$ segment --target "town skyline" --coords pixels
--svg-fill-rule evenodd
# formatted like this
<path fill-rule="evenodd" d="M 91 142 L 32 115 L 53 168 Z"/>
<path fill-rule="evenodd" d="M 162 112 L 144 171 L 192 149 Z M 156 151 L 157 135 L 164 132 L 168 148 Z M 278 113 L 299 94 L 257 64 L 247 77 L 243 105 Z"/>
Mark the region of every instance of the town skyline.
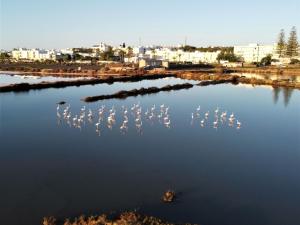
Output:
<path fill-rule="evenodd" d="M 20 47 L 33 48 L 59 49 L 66 48 L 91 46 L 100 42 L 104 42 L 116 46 L 124 42 L 129 46 L 151 45 L 174 46 L 185 43 L 195 46 L 224 46 L 245 45 L 249 43 L 272 44 L 276 42 L 279 30 L 283 28 L 287 34 L 292 26 L 300 27 L 295 22 L 300 20 L 297 10 L 299 2 L 291 0 L 286 1 L 286 12 L 281 12 L 281 20 L 273 11 L 280 10 L 281 4 L 277 3 L 270 5 L 265 2 L 254 1 L 247 3 L 240 3 L 235 0 L 224 3 L 216 1 L 209 3 L 200 3 L 192 0 L 187 2 L 175 1 L 166 1 L 162 2 L 154 1 L 150 5 L 144 2 L 132 0 L 117 4 L 113 4 L 109 2 L 102 2 L 91 1 L 87 4 L 73 0 L 71 5 L 68 1 L 61 1 L 41 2 L 33 0 L 24 1 L 10 0 L 1 0 L 1 36 L 0 49 L 9 50 Z M 56 18 L 51 14 L 55 11 Z"/>

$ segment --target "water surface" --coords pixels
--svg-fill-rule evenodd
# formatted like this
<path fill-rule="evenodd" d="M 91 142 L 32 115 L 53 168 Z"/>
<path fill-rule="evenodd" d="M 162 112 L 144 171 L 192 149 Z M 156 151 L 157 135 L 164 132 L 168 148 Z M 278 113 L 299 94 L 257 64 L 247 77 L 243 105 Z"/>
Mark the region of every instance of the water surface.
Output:
<path fill-rule="evenodd" d="M 86 96 L 113 93 L 121 89 L 128 90 L 141 87 L 162 86 L 186 81 L 173 78 L 152 81 L 91 85 L 58 89 L 49 89 L 19 93 L 0 93 L 0 138 L 1 142 L 0 157 L 0 215 L 4 224 L 39 224 L 43 216 L 53 215 L 59 218 L 71 217 L 86 214 L 108 212 L 115 210 L 138 210 L 142 213 L 153 215 L 174 222 L 187 222 L 208 225 L 238 224 L 287 225 L 300 224 L 299 210 L 300 206 L 300 150 L 299 136 L 300 132 L 300 94 L 299 90 L 228 84 L 203 87 L 196 86 L 192 89 L 160 93 L 152 95 L 134 97 L 123 100 L 110 100 L 86 104 L 79 99 Z M 95 131 L 95 122 L 85 124 L 81 130 L 69 125 L 63 121 L 58 123 L 56 112 L 56 103 L 61 100 L 66 100 L 71 106 L 71 111 L 77 114 L 83 105 L 95 112 L 103 103 L 108 108 L 115 107 L 117 111 L 116 124 L 111 131 L 103 122 L 100 137 Z M 119 128 L 122 121 L 120 110 L 122 105 L 131 106 L 139 102 L 144 111 L 154 105 L 168 104 L 171 123 L 171 127 L 167 128 L 158 122 L 150 123 L 144 120 L 142 132 L 137 131 L 130 116 L 128 131 L 124 135 Z M 218 107 L 231 115 L 232 111 L 242 123 L 241 129 L 221 124 L 217 130 L 213 128 L 213 111 Z M 176 204 L 163 204 L 160 200 L 163 192 L 170 188 L 180 193 Z M 195 111 L 199 104 L 201 108 L 200 117 L 209 110 L 211 116 L 206 126 L 200 127 L 200 119 L 191 120 L 191 113 Z"/>
<path fill-rule="evenodd" d="M 78 77 L 74 78 L 64 77 L 47 76 L 27 75 L 23 75 L 5 74 L 0 74 L 0 86 L 1 86 L 18 83 L 33 83 L 46 82 L 65 81 L 72 80 L 83 79 L 83 77 Z"/>

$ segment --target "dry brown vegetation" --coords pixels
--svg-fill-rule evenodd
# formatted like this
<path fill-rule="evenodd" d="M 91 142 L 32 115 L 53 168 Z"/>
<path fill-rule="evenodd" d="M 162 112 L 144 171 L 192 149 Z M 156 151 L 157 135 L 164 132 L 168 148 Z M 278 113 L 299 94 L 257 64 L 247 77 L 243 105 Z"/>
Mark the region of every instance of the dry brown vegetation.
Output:
<path fill-rule="evenodd" d="M 173 223 L 169 223 L 157 218 L 150 216 L 144 216 L 134 212 L 123 212 L 118 216 L 114 219 L 109 219 L 107 215 L 93 216 L 88 217 L 82 216 L 79 217 L 72 220 L 68 219 L 67 219 L 63 222 L 59 222 L 53 217 L 45 217 L 43 220 L 42 225 L 173 225 Z"/>

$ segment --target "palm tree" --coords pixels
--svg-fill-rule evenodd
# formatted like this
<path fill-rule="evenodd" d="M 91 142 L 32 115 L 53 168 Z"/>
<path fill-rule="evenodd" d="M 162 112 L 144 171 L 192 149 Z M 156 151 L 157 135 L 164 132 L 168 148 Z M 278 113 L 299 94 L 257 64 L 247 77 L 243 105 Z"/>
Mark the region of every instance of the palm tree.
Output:
<path fill-rule="evenodd" d="M 180 61 L 182 54 L 178 54 L 178 60 L 180 63 Z"/>

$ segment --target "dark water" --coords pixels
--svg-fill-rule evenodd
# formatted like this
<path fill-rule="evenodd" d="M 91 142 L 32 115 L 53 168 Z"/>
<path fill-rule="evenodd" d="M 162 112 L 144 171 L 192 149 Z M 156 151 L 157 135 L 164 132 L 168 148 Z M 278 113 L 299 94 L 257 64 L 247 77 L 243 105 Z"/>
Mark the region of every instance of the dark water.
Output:
<path fill-rule="evenodd" d="M 278 225 L 291 225 L 300 224 L 300 118 L 300 94 L 298 90 L 264 87 L 222 85 L 203 87 L 195 87 L 191 89 L 130 98 L 123 100 L 112 100 L 87 104 L 80 101 L 81 97 L 110 93 L 119 90 L 179 83 L 187 81 L 172 78 L 167 79 L 134 83 L 119 83 L 45 90 L 20 93 L 6 93 L 0 95 L 0 138 L 1 142 L 0 157 L 0 216 L 2 224 L 39 224 L 43 216 L 53 215 L 59 218 L 71 217 L 86 214 L 108 212 L 115 210 L 134 210 L 166 219 L 172 222 L 187 222 L 208 225 L 243 225 L 247 224 Z M 95 112 L 103 103 L 108 109 L 114 105 L 117 111 L 116 124 L 111 131 L 102 123 L 100 137 L 95 131 L 94 123 L 86 123 L 81 130 L 68 125 L 65 121 L 58 123 L 56 115 L 56 101 L 65 100 L 70 104 L 73 115 L 84 105 Z M 152 124 L 143 119 L 142 132 L 138 132 L 130 116 L 127 134 L 120 133 L 120 109 L 122 105 L 131 106 L 139 101 L 144 111 L 155 103 L 157 107 L 163 103 L 170 107 L 169 111 L 171 126 L 167 128 L 157 121 Z M 217 106 L 222 110 L 228 110 L 228 115 L 233 112 L 242 123 L 240 130 L 221 123 L 217 129 L 213 129 L 213 112 Z M 197 106 L 201 104 L 201 115 L 209 109 L 210 117 L 205 127 L 200 127 L 200 118 L 191 123 L 191 113 L 195 111 Z M 181 194 L 175 204 L 163 204 L 160 200 L 163 192 L 170 188 Z"/>

